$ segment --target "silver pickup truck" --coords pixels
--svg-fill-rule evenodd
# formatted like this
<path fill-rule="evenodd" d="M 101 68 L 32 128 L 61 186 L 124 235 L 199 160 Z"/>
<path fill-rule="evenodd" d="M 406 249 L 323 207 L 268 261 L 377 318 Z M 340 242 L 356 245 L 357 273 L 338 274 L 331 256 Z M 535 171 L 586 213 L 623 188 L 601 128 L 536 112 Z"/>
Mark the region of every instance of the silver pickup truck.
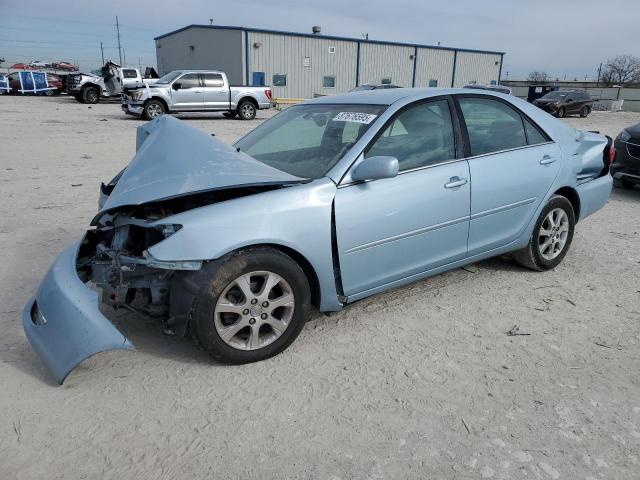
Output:
<path fill-rule="evenodd" d="M 223 112 L 225 117 L 230 118 L 237 116 L 244 120 L 250 120 L 254 118 L 258 109 L 269 109 L 271 104 L 271 89 L 266 87 L 230 86 L 226 74 L 220 71 L 198 70 L 176 70 L 165 75 L 152 84 L 125 88 L 122 97 L 122 108 L 125 113 L 144 118 L 148 120 L 155 118 L 165 113 L 192 112 Z"/>

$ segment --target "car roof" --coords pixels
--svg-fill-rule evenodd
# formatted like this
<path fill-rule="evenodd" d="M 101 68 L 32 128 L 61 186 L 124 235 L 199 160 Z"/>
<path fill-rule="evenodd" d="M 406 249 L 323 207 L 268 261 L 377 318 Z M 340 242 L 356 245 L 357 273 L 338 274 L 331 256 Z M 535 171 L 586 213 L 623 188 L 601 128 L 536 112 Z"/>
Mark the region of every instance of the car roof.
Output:
<path fill-rule="evenodd" d="M 193 69 L 182 69 L 180 70 L 175 70 L 172 72 L 185 73 L 213 73 L 220 74 L 224 72 L 217 70 L 213 70 Z"/>
<path fill-rule="evenodd" d="M 386 89 L 365 90 L 320 97 L 304 102 L 306 104 L 360 104 L 383 105 L 390 105 L 396 102 L 404 99 L 413 100 L 419 100 L 442 95 L 459 94 L 466 94 L 494 96 L 505 98 L 505 95 L 495 91 L 475 89 L 471 93 L 470 89 L 454 88 L 392 88 Z"/>

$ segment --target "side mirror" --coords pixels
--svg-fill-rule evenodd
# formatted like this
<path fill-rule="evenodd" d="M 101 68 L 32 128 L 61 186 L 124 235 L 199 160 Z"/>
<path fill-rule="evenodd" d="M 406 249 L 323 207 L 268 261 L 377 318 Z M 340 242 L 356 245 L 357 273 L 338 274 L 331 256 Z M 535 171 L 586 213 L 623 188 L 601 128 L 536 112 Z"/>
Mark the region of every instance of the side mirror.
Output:
<path fill-rule="evenodd" d="M 179 82 L 175 82 L 172 84 L 172 88 L 175 90 L 178 90 L 182 88 L 182 84 Z"/>
<path fill-rule="evenodd" d="M 381 179 L 388 178 L 392 178 L 398 175 L 399 169 L 397 158 L 389 156 L 374 156 L 365 159 L 357 165 L 351 175 L 351 179 L 356 182 L 360 181 Z"/>

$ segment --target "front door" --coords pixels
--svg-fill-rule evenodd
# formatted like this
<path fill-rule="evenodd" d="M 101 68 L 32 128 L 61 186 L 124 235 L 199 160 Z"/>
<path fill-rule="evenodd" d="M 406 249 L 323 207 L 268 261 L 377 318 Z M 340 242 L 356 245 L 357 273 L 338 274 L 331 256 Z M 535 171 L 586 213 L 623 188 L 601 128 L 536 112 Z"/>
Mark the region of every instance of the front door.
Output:
<path fill-rule="evenodd" d="M 357 183 L 347 183 L 339 186 L 335 199 L 335 215 L 337 244 L 344 295 L 352 296 L 466 257 L 470 206 L 470 178 L 467 160 L 457 160 L 450 103 L 446 98 L 416 103 L 402 109 L 364 153 L 365 157 L 381 155 L 397 157 L 399 164 L 400 174 L 393 178 Z"/>
<path fill-rule="evenodd" d="M 173 109 L 178 110 L 196 110 L 203 109 L 203 103 L 204 99 L 203 94 L 203 88 L 200 83 L 200 76 L 196 73 L 186 73 L 173 82 L 171 92 Z M 174 88 L 179 85 L 179 88 Z"/>
<path fill-rule="evenodd" d="M 468 135 L 471 155 L 468 159 L 470 174 L 473 181 L 471 187 L 471 213 L 468 249 L 469 256 L 491 250 L 508 244 L 519 238 L 548 192 L 559 171 L 561 150 L 538 126 L 507 103 L 494 98 L 466 96 L 460 96 L 458 100 Z"/>
<path fill-rule="evenodd" d="M 203 86 L 204 96 L 204 107 L 208 109 L 220 110 L 228 108 L 230 99 L 229 97 L 230 93 L 229 87 L 225 85 L 222 75 L 218 73 L 204 73 L 202 76 L 204 87 Z"/>

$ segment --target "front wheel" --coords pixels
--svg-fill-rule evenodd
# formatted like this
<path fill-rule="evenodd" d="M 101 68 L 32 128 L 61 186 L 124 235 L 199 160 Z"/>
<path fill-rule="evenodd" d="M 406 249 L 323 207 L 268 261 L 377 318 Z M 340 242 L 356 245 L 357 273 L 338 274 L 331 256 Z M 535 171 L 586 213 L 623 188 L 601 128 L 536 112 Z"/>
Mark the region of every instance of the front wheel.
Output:
<path fill-rule="evenodd" d="M 98 88 L 94 87 L 85 87 L 82 91 L 82 98 L 84 103 L 89 104 L 97 104 L 100 99 L 100 92 Z"/>
<path fill-rule="evenodd" d="M 152 120 L 164 114 L 165 110 L 164 106 L 161 101 L 155 100 L 149 100 L 144 104 L 143 113 L 143 117 L 147 120 Z"/>
<path fill-rule="evenodd" d="M 242 100 L 239 105 L 237 112 L 241 120 L 251 120 L 255 118 L 257 110 L 255 104 L 248 100 Z"/>
<path fill-rule="evenodd" d="M 199 285 L 191 311 L 191 328 L 198 343 L 216 360 L 230 364 L 241 364 L 263 360 L 278 354 L 288 347 L 300 333 L 308 317 L 310 306 L 310 287 L 305 273 L 291 257 L 275 249 L 264 247 L 259 247 L 240 251 L 210 263 L 190 279 L 190 283 Z"/>
<path fill-rule="evenodd" d="M 521 265 L 534 270 L 540 271 L 553 269 L 560 263 L 566 254 L 571 244 L 575 226 L 575 216 L 572 205 L 567 198 L 559 195 L 554 195 L 543 209 L 537 221 L 529 243 L 524 249 L 514 252 L 514 259 Z"/>

